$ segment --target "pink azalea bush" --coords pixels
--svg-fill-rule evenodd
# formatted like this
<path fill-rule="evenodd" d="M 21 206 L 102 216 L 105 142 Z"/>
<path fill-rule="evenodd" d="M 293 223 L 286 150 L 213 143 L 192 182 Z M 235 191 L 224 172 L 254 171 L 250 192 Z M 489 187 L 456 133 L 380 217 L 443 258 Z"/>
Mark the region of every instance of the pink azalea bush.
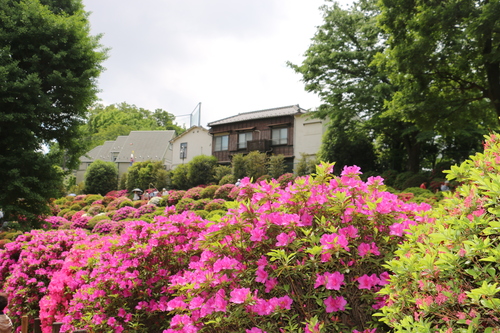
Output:
<path fill-rule="evenodd" d="M 27 315 L 33 318 L 38 316 L 40 299 L 47 293 L 47 288 L 54 274 L 60 270 L 69 251 L 75 242 L 85 239 L 88 235 L 81 229 L 75 230 L 53 230 L 47 231 L 35 230 L 17 237 L 15 241 L 5 245 L 5 249 L 0 251 L 0 289 L 9 294 L 9 311 L 15 327 L 20 325 L 21 315 Z"/>
<path fill-rule="evenodd" d="M 299 178 L 283 190 L 276 181 L 250 184 L 247 178 L 243 180 L 240 195 L 241 204 L 238 210 L 231 211 L 221 223 L 211 225 L 200 237 L 200 260 L 191 263 L 189 269 L 172 279 L 170 288 L 178 301 L 173 308 L 175 314 L 166 333 L 206 331 L 246 331 L 278 332 L 282 329 L 289 332 L 313 331 L 307 327 L 321 327 L 321 332 L 348 330 L 375 330 L 378 324 L 372 322 L 371 314 L 384 305 L 387 298 L 375 294 L 389 281 L 389 275 L 382 266 L 399 242 L 409 226 L 430 221 L 425 213 L 431 206 L 404 203 L 394 195 L 383 191 L 382 179 L 371 178 L 365 183 L 359 179 L 359 168 L 353 167 L 344 169 L 341 177 L 332 177 L 331 166 L 322 166 L 316 179 L 310 176 Z"/>
<path fill-rule="evenodd" d="M 201 231 L 205 230 L 206 222 L 192 213 L 188 212 L 178 215 L 162 216 L 156 217 L 156 223 L 151 224 L 140 221 L 130 222 L 125 228 L 124 232 L 103 251 L 93 252 L 93 260 L 81 260 L 79 264 L 74 262 L 60 278 L 72 285 L 71 293 L 64 295 L 67 302 L 58 302 L 63 308 L 55 318 L 63 322 L 62 332 L 71 331 L 77 328 L 83 328 L 96 332 L 112 331 L 117 332 L 160 332 L 167 327 L 173 315 L 172 311 L 179 302 L 179 298 L 173 296 L 169 286 L 172 280 L 191 264 L 199 259 L 199 250 L 196 241 Z M 53 299 L 59 299 L 63 297 L 49 293 L 47 297 Z M 80 251 L 80 246 L 70 253 L 71 260 L 74 251 Z"/>
<path fill-rule="evenodd" d="M 450 181 L 454 179 L 462 183 L 450 197 L 442 201 L 440 206 L 433 211 L 436 221 L 432 224 L 415 226 L 395 254 L 397 256 L 387 264 L 394 274 L 379 296 L 387 298 L 387 306 L 381 309 L 382 320 L 396 332 L 418 331 L 423 332 L 500 332 L 500 253 L 499 249 L 500 223 L 500 137 L 495 134 L 486 138 L 484 153 L 479 153 L 459 166 L 453 166 L 447 177 Z"/>

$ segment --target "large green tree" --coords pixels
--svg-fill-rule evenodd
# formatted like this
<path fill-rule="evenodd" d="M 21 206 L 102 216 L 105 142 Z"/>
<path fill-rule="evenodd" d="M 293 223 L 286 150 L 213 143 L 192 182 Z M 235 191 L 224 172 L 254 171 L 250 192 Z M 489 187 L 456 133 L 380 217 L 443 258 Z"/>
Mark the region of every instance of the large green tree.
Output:
<path fill-rule="evenodd" d="M 175 123 L 175 116 L 162 109 L 156 109 L 153 113 L 149 110 L 122 102 L 124 103 L 114 104 L 107 106 L 100 104 L 93 106 L 88 113 L 88 121 L 82 129 L 87 133 L 88 148 L 89 150 L 108 141 L 112 141 L 121 135 L 128 135 L 130 131 L 147 130 L 175 130 L 177 135 L 186 130 Z"/>
<path fill-rule="evenodd" d="M 415 122 L 420 128 L 433 129 L 444 135 L 467 129 L 478 130 L 498 127 L 498 119 L 500 112 L 500 2 L 496 0 L 439 0 L 380 0 L 381 14 L 379 18 L 380 25 L 388 35 L 388 47 L 379 58 L 379 65 L 387 69 L 391 81 L 398 86 L 398 91 L 389 102 L 389 114 Z"/>
<path fill-rule="evenodd" d="M 43 154 L 42 148 L 56 141 L 61 150 L 74 157 L 69 159 L 68 163 L 74 165 L 82 152 L 79 128 L 83 122 L 87 108 L 95 102 L 97 89 L 96 80 L 102 69 L 101 64 L 107 55 L 99 43 L 99 36 L 91 36 L 86 13 L 80 0 L 0 0 L 0 183 L 2 187 L 0 194 L 0 206 L 7 214 L 7 218 L 12 219 L 24 216 L 28 222 L 34 222 L 36 217 L 46 212 L 48 198 L 58 195 L 58 188 L 53 184 L 63 176 L 53 165 L 52 156 Z"/>
<path fill-rule="evenodd" d="M 387 62 L 380 60 L 388 47 L 387 41 L 391 39 L 390 33 L 378 25 L 381 13 L 376 0 L 360 0 L 353 3 L 350 8 L 343 8 L 337 2 L 322 7 L 324 23 L 320 26 L 305 54 L 306 58 L 300 66 L 290 64 L 298 73 L 302 74 L 307 90 L 318 94 L 322 101 L 319 112 L 320 117 L 330 117 L 329 130 L 324 139 L 321 155 L 323 159 L 337 162 L 337 166 L 348 164 L 365 165 L 365 171 L 373 168 L 403 170 L 418 172 L 422 166 L 432 167 L 439 157 L 456 162 L 464 159 L 478 147 L 485 127 L 485 120 L 477 121 L 469 119 L 450 127 L 453 131 L 446 131 L 432 122 L 433 116 L 439 117 L 439 105 L 429 106 L 426 115 L 433 126 L 427 126 L 416 117 L 412 117 L 403 112 L 394 112 L 394 107 L 387 111 L 387 101 L 393 100 L 395 96 L 407 96 L 408 92 L 400 83 L 401 75 L 396 79 Z M 411 51 L 404 54 L 406 63 L 412 63 L 414 56 Z M 375 154 L 377 164 L 369 163 L 369 159 Z M 457 143 L 461 143 L 459 155 L 456 153 Z M 392 1 L 395 7 L 399 6 L 400 1 Z M 399 106 L 408 107 L 403 100 Z M 475 142 L 469 146 L 467 142 Z"/>
<path fill-rule="evenodd" d="M 420 162 L 420 149 L 425 140 L 419 130 L 414 127 L 412 123 L 395 117 L 383 117 L 385 100 L 389 99 L 395 90 L 385 74 L 372 64 L 376 55 L 385 49 L 385 34 L 377 25 L 376 19 L 379 12 L 375 0 L 359 0 L 347 9 L 342 7 L 336 2 L 322 7 L 324 22 L 318 29 L 305 53 L 305 59 L 301 65 L 290 64 L 294 70 L 302 75 L 306 90 L 318 94 L 322 101 L 318 113 L 320 117 L 330 119 L 329 128 L 321 150 L 321 158 L 325 160 L 336 161 L 338 167 L 347 164 L 356 164 L 364 167 L 365 171 L 376 168 L 377 164 L 384 163 L 383 167 L 401 170 L 405 169 L 418 170 Z M 375 158 L 375 147 L 384 151 L 384 158 L 376 163 L 367 161 Z M 356 147 L 357 154 L 353 154 L 353 147 Z"/>

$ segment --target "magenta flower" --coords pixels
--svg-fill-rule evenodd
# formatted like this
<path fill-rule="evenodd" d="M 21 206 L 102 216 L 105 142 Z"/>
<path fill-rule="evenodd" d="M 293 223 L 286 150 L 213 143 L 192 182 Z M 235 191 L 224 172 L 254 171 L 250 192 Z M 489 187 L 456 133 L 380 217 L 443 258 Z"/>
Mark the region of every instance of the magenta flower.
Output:
<path fill-rule="evenodd" d="M 369 290 L 378 284 L 380 284 L 380 280 L 375 273 L 369 276 L 366 274 L 363 275 L 357 279 L 359 284 L 359 289 L 367 289 Z"/>
<path fill-rule="evenodd" d="M 365 243 L 361 243 L 358 247 L 358 254 L 362 257 L 363 257 L 368 254 L 380 255 L 379 249 L 378 248 L 375 243 L 375 242 L 370 243 L 372 244 Z"/>
<path fill-rule="evenodd" d="M 347 239 L 344 235 L 339 235 L 334 233 L 332 234 L 325 234 L 321 236 L 320 242 L 323 246 L 323 249 L 327 250 L 330 249 L 337 249 L 342 248 L 346 250 L 346 251 L 350 251 L 348 245 L 349 243 Z"/>
<path fill-rule="evenodd" d="M 326 312 L 328 313 L 340 311 L 344 311 L 345 310 L 345 306 L 348 302 L 341 296 L 334 298 L 331 297 L 333 296 L 329 296 L 325 301 L 324 299 L 324 303 L 326 306 Z"/>
<path fill-rule="evenodd" d="M 230 292 L 230 302 L 237 304 L 241 304 L 245 302 L 247 298 L 250 294 L 250 289 L 248 288 L 237 288 Z"/>
<path fill-rule="evenodd" d="M 260 329 L 256 327 L 251 328 L 253 329 L 248 329 L 244 332 L 249 333 L 265 333 L 267 332 L 263 331 Z"/>

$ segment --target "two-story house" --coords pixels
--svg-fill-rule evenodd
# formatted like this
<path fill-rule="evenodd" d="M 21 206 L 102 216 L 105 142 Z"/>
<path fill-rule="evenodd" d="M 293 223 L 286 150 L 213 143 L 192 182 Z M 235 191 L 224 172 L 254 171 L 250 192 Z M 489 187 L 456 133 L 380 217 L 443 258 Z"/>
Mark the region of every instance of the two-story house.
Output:
<path fill-rule="evenodd" d="M 319 119 L 309 120 L 307 111 L 295 105 L 276 108 L 242 113 L 209 123 L 210 131 L 212 137 L 212 153 L 218 160 L 220 164 L 229 164 L 233 155 L 241 153 L 246 154 L 254 150 L 272 155 L 283 154 L 290 171 L 292 171 L 295 158 L 300 158 L 301 152 L 312 156 L 318 151 L 325 128 L 324 121 Z"/>

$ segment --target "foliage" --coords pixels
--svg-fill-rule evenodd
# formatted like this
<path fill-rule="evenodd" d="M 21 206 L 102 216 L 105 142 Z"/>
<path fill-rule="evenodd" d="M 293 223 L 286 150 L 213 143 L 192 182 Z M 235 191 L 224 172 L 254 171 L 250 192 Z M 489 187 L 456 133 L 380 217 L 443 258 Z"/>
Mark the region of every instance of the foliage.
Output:
<path fill-rule="evenodd" d="M 278 154 L 280 155 L 271 155 L 268 160 L 268 172 L 267 172 L 272 178 L 276 179 L 285 173 L 286 169 L 285 160 L 285 158 L 283 154 Z"/>
<path fill-rule="evenodd" d="M 231 166 L 227 165 L 217 165 L 214 169 L 214 181 L 217 185 L 223 177 L 227 175 L 231 175 L 232 174 L 232 170 Z"/>
<path fill-rule="evenodd" d="M 232 170 L 232 175 L 234 176 L 235 180 L 244 178 L 247 174 L 245 163 L 245 157 L 242 153 L 233 155 L 231 162 Z M 219 181 L 219 185 L 225 185 L 220 182 Z"/>
<path fill-rule="evenodd" d="M 160 161 L 146 161 L 142 162 L 135 162 L 128 170 L 127 178 L 126 182 L 127 186 L 127 190 L 130 192 L 135 188 L 145 189 L 154 188 L 159 189 L 167 187 L 168 179 L 168 173 L 165 169 L 164 164 Z"/>
<path fill-rule="evenodd" d="M 231 174 L 225 176 L 220 180 L 218 185 L 222 186 L 228 184 L 235 184 L 237 180 L 235 176 Z"/>
<path fill-rule="evenodd" d="M 79 157 L 84 150 L 78 127 L 82 122 L 86 111 L 96 98 L 97 86 L 96 79 L 102 70 L 101 62 L 107 57 L 99 44 L 99 37 L 91 36 L 87 15 L 80 0 L 59 2 L 53 1 L 21 1 L 1 0 L 0 5 L 0 41 L 0 110 L 0 181 L 2 188 L 0 195 L 0 204 L 8 220 L 21 220 L 26 229 L 37 225 L 42 215 L 48 213 L 47 204 L 50 198 L 60 197 L 65 173 L 56 165 L 63 154 L 66 159 L 66 166 L 71 167 L 77 165 Z M 60 148 L 58 154 L 43 154 L 42 147 L 57 144 Z"/>
<path fill-rule="evenodd" d="M 117 104 L 113 104 L 106 106 L 99 104 L 93 106 L 88 112 L 88 120 L 83 128 L 88 137 L 87 138 L 90 142 L 89 150 L 99 145 L 101 145 L 106 141 L 114 141 L 119 135 L 128 135 L 132 131 L 163 130 L 175 130 L 178 135 L 186 130 L 174 123 L 175 116 L 161 109 L 157 109 L 153 112 L 124 102 Z"/>
<path fill-rule="evenodd" d="M 173 188 L 180 190 L 185 190 L 189 189 L 188 171 L 189 171 L 187 164 L 182 164 L 175 167 L 171 174 L 171 180 Z"/>
<path fill-rule="evenodd" d="M 91 163 L 87 170 L 85 174 L 85 185 L 84 192 L 88 194 L 105 194 L 113 190 L 117 190 L 118 172 L 117 165 L 113 162 L 107 162 L 100 160 L 96 160 Z"/>
<path fill-rule="evenodd" d="M 223 185 L 215 192 L 214 197 L 214 199 L 219 199 L 230 200 L 230 196 L 229 196 L 231 192 L 235 187 L 235 185 L 233 184 L 225 184 L 227 185 Z"/>
<path fill-rule="evenodd" d="M 500 256 L 498 252 L 500 180 L 500 140 L 497 134 L 487 137 L 484 153 L 479 153 L 459 166 L 453 166 L 447 177 L 462 183 L 450 197 L 444 199 L 439 207 L 434 210 L 435 223 L 415 227 L 395 253 L 395 258 L 388 263 L 388 267 L 394 274 L 389 283 L 381 292 L 388 300 L 388 306 L 381 309 L 382 320 L 398 332 L 431 330 L 435 332 L 498 332 L 499 323 L 498 314 L 499 299 L 498 294 Z"/>
<path fill-rule="evenodd" d="M 294 182 L 292 181 L 296 178 L 295 177 L 293 173 L 284 173 L 286 174 L 282 174 L 278 179 L 277 177 L 277 181 L 280 185 L 280 187 L 285 188 L 287 187 L 289 183 Z"/>
<path fill-rule="evenodd" d="M 168 206 L 176 205 L 177 204 L 179 200 L 181 200 L 186 192 L 186 191 L 181 190 L 177 191 L 173 190 L 169 192 L 169 195 L 167 200 Z"/>
<path fill-rule="evenodd" d="M 196 200 L 200 199 L 201 198 L 201 194 L 204 189 L 203 187 L 193 187 L 186 191 L 183 197 L 184 198 L 190 198 Z"/>
<path fill-rule="evenodd" d="M 267 163 L 268 159 L 266 153 L 261 153 L 257 151 L 252 151 L 244 157 L 245 172 L 245 176 L 255 180 L 261 176 L 267 174 Z"/>
<path fill-rule="evenodd" d="M 483 130 L 498 127 L 498 118 L 500 114 L 500 79 L 497 73 L 500 61 L 496 54 L 499 43 L 497 38 L 499 22 L 492 13 L 499 10 L 500 4 L 496 2 L 472 0 L 443 1 L 438 8 L 431 2 L 421 0 L 399 2 L 380 0 L 381 13 L 379 20 L 380 25 L 388 35 L 388 47 L 378 60 L 388 71 L 390 79 L 398 84 L 399 90 L 389 102 L 389 112 L 413 121 L 423 128 L 435 128 L 440 134 L 449 134 L 469 128 Z"/>
<path fill-rule="evenodd" d="M 218 185 L 209 185 L 201 191 L 200 196 L 202 198 L 206 198 L 213 199 L 215 193 L 220 186 Z"/>
<path fill-rule="evenodd" d="M 187 163 L 188 169 L 187 175 L 189 187 L 194 187 L 200 185 L 205 185 L 213 182 L 214 178 L 214 169 L 217 164 L 217 157 L 210 155 L 211 156 L 203 155 L 194 156 L 193 159 Z"/>
<path fill-rule="evenodd" d="M 294 173 L 297 176 L 303 176 L 313 174 L 316 170 L 316 166 L 318 162 L 315 156 L 313 157 L 309 156 L 305 153 L 301 153 L 301 156 L 297 163 L 295 168 Z"/>

